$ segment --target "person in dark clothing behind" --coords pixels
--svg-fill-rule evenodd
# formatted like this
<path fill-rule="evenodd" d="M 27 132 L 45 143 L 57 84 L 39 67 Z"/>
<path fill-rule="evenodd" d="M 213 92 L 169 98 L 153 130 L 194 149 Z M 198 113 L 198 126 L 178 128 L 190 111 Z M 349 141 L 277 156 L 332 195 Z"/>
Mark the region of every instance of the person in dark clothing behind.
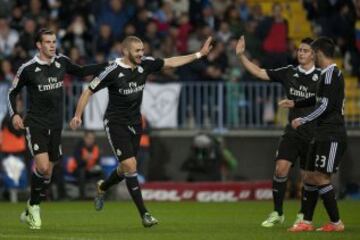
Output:
<path fill-rule="evenodd" d="M 222 153 L 221 147 L 218 141 L 213 137 L 207 134 L 201 133 L 194 137 L 193 143 L 191 149 L 189 157 L 185 161 L 182 166 L 182 170 L 188 171 L 187 181 L 193 182 L 200 181 L 221 181 L 221 166 L 224 161 L 224 157 Z"/>
<path fill-rule="evenodd" d="M 83 200 L 85 197 L 85 185 L 87 180 L 93 178 L 102 178 L 102 173 L 101 168 L 99 165 L 100 151 L 99 147 L 96 142 L 95 135 L 94 131 L 86 130 L 84 134 L 84 138 L 79 142 L 75 149 L 74 154 L 74 159 L 75 157 L 77 167 L 75 171 L 76 176 L 79 184 L 80 192 L 80 196 Z"/>

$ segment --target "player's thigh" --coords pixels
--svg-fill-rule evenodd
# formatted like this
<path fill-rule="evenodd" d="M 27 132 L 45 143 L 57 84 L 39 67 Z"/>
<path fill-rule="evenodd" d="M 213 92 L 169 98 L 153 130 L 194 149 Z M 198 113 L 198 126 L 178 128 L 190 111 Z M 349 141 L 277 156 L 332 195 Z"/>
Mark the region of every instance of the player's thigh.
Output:
<path fill-rule="evenodd" d="M 336 141 L 318 141 L 316 144 L 315 166 L 315 170 L 322 173 L 329 174 L 336 173 L 338 169 L 339 164 L 345 152 L 347 146 L 346 142 Z"/>
<path fill-rule="evenodd" d="M 49 155 L 50 161 L 54 163 L 61 159 L 62 155 L 61 137 L 62 131 L 61 129 L 55 129 L 50 131 L 50 140 L 48 148 L 49 148 Z"/>
<path fill-rule="evenodd" d="M 302 171 L 306 170 L 306 166 L 309 152 L 310 148 L 310 143 L 311 141 L 307 139 L 299 139 L 298 146 L 298 154 L 299 158 L 300 168 Z"/>
<path fill-rule="evenodd" d="M 296 161 L 298 156 L 298 148 L 296 138 L 290 135 L 286 134 L 280 138 L 278 147 L 275 159 L 275 161 L 281 160 L 285 160 L 291 163 L 292 166 Z"/>
<path fill-rule="evenodd" d="M 26 126 L 25 131 L 26 129 L 26 136 L 25 134 L 28 149 L 32 156 L 33 157 L 39 154 L 43 153 L 47 153 L 49 149 L 48 148 L 48 144 L 50 140 L 49 131 L 48 129 L 44 129 L 32 127 L 30 126 Z"/>
<path fill-rule="evenodd" d="M 315 171 L 315 163 L 317 151 L 317 141 L 316 143 L 314 139 L 312 140 L 311 140 L 308 146 L 308 149 L 306 157 L 306 161 L 304 170 L 308 173 L 307 175 L 311 174 L 309 173 Z"/>
<path fill-rule="evenodd" d="M 124 160 L 134 157 L 135 157 L 134 147 L 133 144 L 132 137 L 129 133 L 126 126 L 121 125 L 117 125 L 113 124 L 115 125 L 109 125 L 105 126 L 105 128 L 108 140 L 114 154 L 120 163 Z"/>

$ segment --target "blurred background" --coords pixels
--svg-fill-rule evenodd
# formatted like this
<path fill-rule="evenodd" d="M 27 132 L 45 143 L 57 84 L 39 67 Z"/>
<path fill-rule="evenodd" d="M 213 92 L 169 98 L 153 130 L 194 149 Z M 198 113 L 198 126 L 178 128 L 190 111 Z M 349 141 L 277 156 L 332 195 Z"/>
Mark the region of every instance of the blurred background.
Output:
<path fill-rule="evenodd" d="M 9 123 L 7 108 L 7 93 L 18 67 L 37 53 L 33 40 L 38 29 L 45 27 L 52 29 L 57 33 L 58 52 L 69 56 L 73 62 L 80 64 L 100 63 L 121 57 L 122 41 L 126 36 L 135 35 L 143 39 L 146 55 L 163 58 L 190 53 L 198 51 L 208 36 L 214 36 L 214 49 L 208 56 L 178 69 L 168 69 L 150 76 L 144 94 L 142 110 L 145 133 L 141 141 L 141 149 L 138 156 L 140 179 L 143 184 L 144 198 L 150 200 L 169 200 L 190 199 L 202 201 L 236 201 L 242 199 L 271 199 L 271 183 L 278 140 L 287 121 L 287 110 L 277 109 L 277 102 L 285 97 L 282 87 L 276 83 L 264 83 L 256 79 L 243 69 L 235 54 L 235 45 L 240 35 L 245 35 L 247 52 L 250 59 L 265 68 L 274 68 L 296 63 L 296 48 L 303 37 L 329 36 L 336 42 L 336 62 L 346 79 L 346 96 L 345 115 L 349 136 L 349 145 L 336 180 L 339 197 L 359 199 L 360 167 L 360 93 L 360 0 L 161 0 L 94 0 L 0 0 L 0 120 L 1 124 L 0 145 L 0 200 L 16 202 L 27 198 L 32 160 L 26 150 L 25 138 L 22 132 L 15 131 Z M 93 97 L 85 112 L 83 129 L 75 132 L 69 131 L 68 122 L 72 117 L 81 92 L 92 78 L 78 78 L 68 75 L 64 81 L 64 121 L 63 146 L 64 160 L 55 167 L 49 199 L 88 199 L 94 195 L 94 182 L 110 173 L 117 163 L 113 157 L 102 127 L 102 118 L 107 102 L 107 91 L 103 90 Z M 288 189 L 288 197 L 299 197 L 300 184 L 297 172 L 299 166 L 295 166 Z M 109 194 L 109 198 L 126 198 L 126 189 L 121 185 Z M 18 97 L 18 110 L 26 109 L 26 93 Z"/>

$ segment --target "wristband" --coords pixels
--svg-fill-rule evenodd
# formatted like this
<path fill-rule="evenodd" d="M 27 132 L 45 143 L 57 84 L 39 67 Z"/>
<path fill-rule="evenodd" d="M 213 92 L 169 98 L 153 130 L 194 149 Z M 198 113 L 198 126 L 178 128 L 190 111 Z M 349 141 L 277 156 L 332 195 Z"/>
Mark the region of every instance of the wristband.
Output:
<path fill-rule="evenodd" d="M 203 55 L 199 52 L 196 52 L 195 55 L 196 59 L 200 59 L 202 56 Z"/>

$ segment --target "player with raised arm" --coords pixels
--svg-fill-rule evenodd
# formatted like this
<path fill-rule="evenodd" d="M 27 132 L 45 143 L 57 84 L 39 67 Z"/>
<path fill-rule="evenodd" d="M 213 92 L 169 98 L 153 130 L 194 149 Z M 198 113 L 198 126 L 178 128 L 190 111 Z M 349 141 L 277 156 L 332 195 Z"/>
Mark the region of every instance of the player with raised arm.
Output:
<path fill-rule="evenodd" d="M 284 134 L 281 136 L 275 159 L 275 169 L 273 179 L 273 192 L 274 210 L 261 225 L 264 227 L 272 227 L 276 224 L 284 222 L 285 218 L 283 211 L 283 203 L 285 195 L 288 175 L 292 165 L 300 158 L 301 175 L 304 175 L 306 159 L 309 143 L 313 135 L 314 124 L 309 124 L 297 130 L 293 129 L 290 124 L 292 120 L 300 116 L 311 112 L 313 107 L 298 109 L 290 109 L 288 117 L 288 123 L 284 130 Z M 297 50 L 297 58 L 299 65 L 297 66 L 290 65 L 275 69 L 264 69 L 259 67 L 248 59 L 245 53 L 245 39 L 243 35 L 239 40 L 236 47 L 236 53 L 239 57 L 240 61 L 247 71 L 261 80 L 281 83 L 289 99 L 297 100 L 304 99 L 315 96 L 318 85 L 318 80 L 321 72 L 315 68 L 314 59 L 314 55 L 310 45 L 313 39 L 307 38 L 302 40 Z M 300 210 L 296 217 L 295 223 L 300 222 L 304 217 L 303 201 L 302 201 Z"/>
<path fill-rule="evenodd" d="M 107 136 L 113 152 L 120 164 L 105 181 L 102 180 L 97 183 L 97 194 L 95 198 L 95 209 L 100 211 L 103 207 L 105 192 L 112 186 L 125 179 L 128 190 L 139 212 L 144 227 L 151 227 L 159 222 L 149 213 L 144 204 L 137 176 L 137 162 L 135 157 L 138 151 L 140 139 L 142 131 L 140 108 L 147 75 L 159 71 L 164 67 L 178 67 L 193 61 L 207 55 L 211 49 L 211 37 L 209 37 L 199 52 L 192 54 L 162 59 L 144 56 L 144 46 L 141 40 L 134 36 L 129 36 L 124 39 L 123 44 L 123 58 L 117 58 L 113 64 L 109 66 L 99 75 L 93 79 L 88 88 L 82 94 L 79 100 L 74 118 L 71 120 L 70 125 L 72 129 L 78 128 L 81 124 L 81 117 L 91 95 L 103 88 L 107 88 L 109 92 L 109 101 L 104 118 L 104 125 Z"/>
<path fill-rule="evenodd" d="M 338 171 L 340 161 L 346 149 L 347 143 L 347 137 L 344 119 L 345 84 L 343 75 L 336 65 L 333 59 L 335 50 L 335 44 L 330 38 L 322 37 L 313 42 L 311 46 L 315 53 L 317 63 L 321 69 L 320 84 L 316 96 L 302 100 L 283 100 L 278 104 L 282 107 L 300 109 L 304 107 L 315 105 L 315 109 L 310 113 L 298 117 L 292 120 L 292 128 L 298 129 L 316 121 L 315 133 L 309 149 L 307 164 L 306 169 L 308 170 L 305 176 L 304 182 L 309 187 L 309 191 L 305 191 L 304 212 L 304 220 L 301 222 L 292 226 L 288 231 L 295 232 L 310 231 L 314 230 L 312 220 L 318 197 L 318 195 L 313 192 L 318 191 L 330 220 L 331 221 L 316 231 L 335 232 L 344 231 L 344 225 L 340 219 L 336 198 L 333 186 L 331 183 L 331 176 Z"/>

